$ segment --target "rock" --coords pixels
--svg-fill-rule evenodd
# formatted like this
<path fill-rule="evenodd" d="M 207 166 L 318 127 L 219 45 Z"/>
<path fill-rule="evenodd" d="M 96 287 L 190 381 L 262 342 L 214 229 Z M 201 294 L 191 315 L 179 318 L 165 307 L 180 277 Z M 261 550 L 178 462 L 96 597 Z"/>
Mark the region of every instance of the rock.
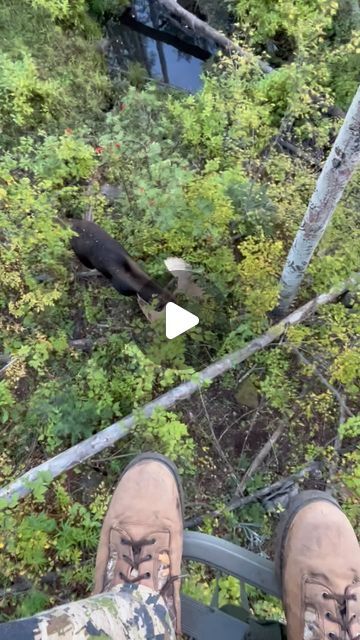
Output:
<path fill-rule="evenodd" d="M 257 389 L 250 376 L 241 382 L 235 393 L 235 396 L 239 404 L 246 406 L 252 409 L 256 409 L 258 407 L 259 401 Z"/>

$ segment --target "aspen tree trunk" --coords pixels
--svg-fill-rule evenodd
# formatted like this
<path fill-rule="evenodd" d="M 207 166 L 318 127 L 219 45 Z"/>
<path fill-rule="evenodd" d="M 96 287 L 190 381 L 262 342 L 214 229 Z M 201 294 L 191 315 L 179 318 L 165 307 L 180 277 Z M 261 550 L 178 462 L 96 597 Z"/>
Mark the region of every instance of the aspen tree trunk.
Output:
<path fill-rule="evenodd" d="M 326 162 L 318 179 L 315 190 L 311 198 L 306 212 L 288 255 L 281 278 L 280 300 L 274 315 L 278 317 L 282 317 L 287 314 L 289 307 L 296 296 L 306 270 L 314 252 L 330 220 L 346 186 L 356 168 L 360 163 L 360 86 L 359 86 Z"/>

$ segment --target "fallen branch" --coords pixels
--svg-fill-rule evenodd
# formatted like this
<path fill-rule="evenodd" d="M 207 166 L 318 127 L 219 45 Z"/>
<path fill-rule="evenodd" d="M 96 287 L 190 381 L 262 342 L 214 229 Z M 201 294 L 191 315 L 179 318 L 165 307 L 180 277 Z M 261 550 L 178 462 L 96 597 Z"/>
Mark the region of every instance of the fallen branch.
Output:
<path fill-rule="evenodd" d="M 303 160 L 307 163 L 313 166 L 319 167 L 322 164 L 319 160 L 312 157 L 301 149 L 292 143 L 285 140 L 284 138 L 277 136 L 274 142 L 282 149 L 289 152 L 290 155 L 298 157 Z"/>
<path fill-rule="evenodd" d="M 259 337 L 254 339 L 244 347 L 225 356 L 194 375 L 193 379 L 178 386 L 145 405 L 140 409 L 99 432 L 28 471 L 11 483 L 0 490 L 0 499 L 10 500 L 13 496 L 24 497 L 31 491 L 31 483 L 35 481 L 42 472 L 48 472 L 54 478 L 69 470 L 118 441 L 129 433 L 132 428 L 137 424 L 140 410 L 144 418 L 150 418 L 157 408 L 170 408 L 180 401 L 189 397 L 207 383 L 222 375 L 260 350 L 265 348 L 283 334 L 288 326 L 301 322 L 321 306 L 335 300 L 350 287 L 355 286 L 360 282 L 360 274 L 356 274 L 344 282 L 334 287 L 327 293 L 318 296 L 290 314 Z"/>
<path fill-rule="evenodd" d="M 184 8 L 175 0 L 158 0 L 160 4 L 166 8 L 169 13 L 177 16 L 180 21 L 199 35 L 213 41 L 228 53 L 236 53 L 240 56 L 252 60 L 256 60 L 260 68 L 263 73 L 269 73 L 273 71 L 273 68 L 266 62 L 257 58 L 236 44 L 224 35 L 196 16 Z"/>
<path fill-rule="evenodd" d="M 257 470 L 265 459 L 268 456 L 274 445 L 282 434 L 285 428 L 285 423 L 279 424 L 279 426 L 260 450 L 244 474 L 235 492 L 235 496 L 239 496 L 243 494 L 246 485 L 248 481 Z"/>
<path fill-rule="evenodd" d="M 297 481 L 309 474 L 318 472 L 321 468 L 321 463 L 313 460 L 300 470 L 289 476 L 259 490 L 250 495 L 243 497 L 234 497 L 224 510 L 216 510 L 210 511 L 186 520 L 184 524 L 185 528 L 193 528 L 201 525 L 206 518 L 223 516 L 226 511 L 231 512 L 235 510 L 244 508 L 256 502 L 261 502 L 280 492 L 289 491 Z"/>

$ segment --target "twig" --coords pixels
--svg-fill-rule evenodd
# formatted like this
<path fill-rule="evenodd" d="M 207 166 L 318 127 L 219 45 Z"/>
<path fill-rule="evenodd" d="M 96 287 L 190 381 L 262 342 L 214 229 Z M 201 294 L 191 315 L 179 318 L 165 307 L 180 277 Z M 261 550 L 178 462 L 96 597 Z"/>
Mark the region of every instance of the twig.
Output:
<path fill-rule="evenodd" d="M 220 445 L 215 433 L 212 422 L 208 413 L 201 389 L 199 389 L 199 393 L 204 412 L 207 419 L 212 439 L 216 450 L 218 454 L 228 468 L 238 490 L 239 484 L 239 480 L 236 474 L 234 469 L 225 453 Z"/>
<path fill-rule="evenodd" d="M 261 404 L 260 402 L 260 404 L 256 409 L 254 414 L 251 420 L 250 425 L 245 436 L 241 452 L 239 458 L 242 458 L 248 439 L 253 428 L 260 410 Z"/>
<path fill-rule="evenodd" d="M 238 509 L 241 509 L 255 502 L 261 502 L 266 498 L 270 496 L 289 485 L 289 489 L 298 480 L 302 478 L 308 473 L 317 472 L 321 467 L 321 463 L 313 460 L 297 472 L 266 487 L 257 491 L 250 495 L 242 497 L 234 497 L 226 507 L 224 510 L 215 510 L 207 512 L 189 519 L 185 520 L 185 528 L 191 528 L 196 527 L 202 524 L 206 518 L 223 516 L 226 511 L 231 512 Z"/>
<path fill-rule="evenodd" d="M 260 367 L 257 367 L 257 365 L 254 365 L 249 369 L 242 375 L 240 377 L 237 381 L 237 385 L 239 386 L 240 385 L 256 370 L 261 369 Z"/>
<path fill-rule="evenodd" d="M 218 439 L 220 443 L 221 440 L 235 424 L 240 424 L 243 419 L 247 416 L 253 413 L 255 412 L 253 411 L 258 411 L 258 409 L 251 409 L 243 414 L 239 417 L 237 417 L 235 421 L 231 422 L 224 430 L 220 435 Z M 224 416 L 224 422 L 225 420 L 227 416 Z"/>
<path fill-rule="evenodd" d="M 360 279 L 360 274 L 356 274 L 346 281 L 332 288 L 329 292 L 319 295 L 315 298 L 294 311 L 274 326 L 270 327 L 267 332 L 249 342 L 246 346 L 221 358 L 193 376 L 191 380 L 184 382 L 145 405 L 134 413 L 124 418 L 30 470 L 0 490 L 0 499 L 10 500 L 13 496 L 24 497 L 31 491 L 31 483 L 35 481 L 42 472 L 47 472 L 54 478 L 69 470 L 108 447 L 127 435 L 138 423 L 139 412 L 144 418 L 150 418 L 158 408 L 170 408 L 183 399 L 187 399 L 207 383 L 222 375 L 278 339 L 284 332 L 288 326 L 301 322 L 320 307 L 333 301 L 346 290 L 357 283 Z"/>
<path fill-rule="evenodd" d="M 259 467 L 270 452 L 274 445 L 282 434 L 286 426 L 284 422 L 279 426 L 260 450 L 244 474 L 236 491 L 234 495 L 238 496 L 242 494 L 248 481 Z"/>

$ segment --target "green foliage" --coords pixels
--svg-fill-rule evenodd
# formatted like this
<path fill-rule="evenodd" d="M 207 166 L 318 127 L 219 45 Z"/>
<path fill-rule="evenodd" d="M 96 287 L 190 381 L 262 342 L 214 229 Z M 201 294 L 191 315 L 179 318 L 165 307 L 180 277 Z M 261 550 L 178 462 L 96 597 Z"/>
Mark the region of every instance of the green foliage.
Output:
<path fill-rule="evenodd" d="M 61 137 L 47 136 L 43 143 L 39 149 L 33 167 L 36 178 L 38 178 L 40 187 L 45 190 L 51 188 L 68 184 L 72 182 L 90 178 L 94 170 L 96 165 L 93 148 L 80 139 L 70 133 L 66 133 Z"/>
<path fill-rule="evenodd" d="M 95 42 L 102 35 L 97 26 L 88 20 L 82 0 L 73 1 L 53 0 L 46 2 L 42 0 L 16 0 L 12 4 L 2 3 L 0 10 L 0 25 L 3 36 L 0 54 L 1 65 L 0 78 L 0 101 L 2 145 L 14 146 L 14 138 L 26 131 L 53 133 L 69 127 L 88 125 L 94 121 L 100 122 L 101 110 L 108 100 L 109 84 L 100 54 L 96 51 Z M 73 33 L 65 31 L 70 25 L 78 27 L 78 32 Z M 66 20 L 62 28 L 55 23 L 57 19 Z M 84 19 L 86 23 L 86 34 L 82 29 Z"/>
<path fill-rule="evenodd" d="M 43 588 L 42 576 L 50 571 L 56 572 L 59 580 L 64 580 L 64 584 L 69 583 L 76 584 L 81 575 L 86 576 L 88 586 L 90 577 L 84 573 L 84 566 L 90 554 L 90 561 L 92 566 L 92 555 L 96 549 L 100 528 L 108 502 L 108 494 L 101 485 L 87 508 L 72 499 L 61 480 L 57 480 L 52 486 L 51 509 L 51 517 L 43 509 L 45 498 L 44 492 L 35 493 L 13 508 L 5 507 L 0 508 L 0 546 L 4 562 L 0 576 L 2 587 L 7 587 L 14 578 L 14 566 L 19 575 L 24 575 L 33 585 L 32 589 L 18 605 L 16 609 L 16 615 L 31 615 L 51 602 Z M 39 479 L 39 486 L 44 480 Z"/>
<path fill-rule="evenodd" d="M 53 21 L 54 20 L 73 20 L 75 15 L 81 15 L 84 11 L 85 5 L 84 0 L 64 0 L 29 0 L 30 3 L 33 9 L 42 9 L 49 13 Z"/>
<path fill-rule="evenodd" d="M 193 440 L 189 435 L 187 425 L 180 421 L 176 414 L 159 409 L 154 412 L 151 418 L 143 424 L 140 415 L 137 428 L 137 437 L 143 441 L 146 449 L 151 450 L 158 451 L 176 462 L 180 471 L 183 473 L 194 474 L 195 470 L 194 465 L 194 454 L 195 444 Z"/>
<path fill-rule="evenodd" d="M 49 597 L 43 592 L 32 589 L 24 597 L 19 604 L 17 608 L 17 614 L 21 617 L 28 617 L 40 612 L 44 610 L 49 607 L 50 601 Z"/>
<path fill-rule="evenodd" d="M 0 108 L 2 113 L 4 130 L 9 126 L 16 125 L 20 127 L 34 125 L 34 114 L 37 119 L 39 114 L 45 116 L 55 102 L 60 87 L 53 82 L 44 82 L 40 77 L 32 57 L 26 52 L 20 52 L 20 56 L 17 60 L 13 60 L 4 52 L 1 57 L 0 100 Z"/>
<path fill-rule="evenodd" d="M 129 0 L 87 0 L 87 4 L 89 8 L 90 13 L 96 17 L 102 19 L 106 16 L 109 15 L 113 16 L 121 13 L 124 8 L 129 5 Z"/>
<path fill-rule="evenodd" d="M 360 520 L 360 511 L 359 507 L 360 493 L 360 448 L 359 444 L 360 428 L 360 415 L 356 415 L 346 420 L 339 428 L 339 435 L 344 441 L 350 445 L 348 450 L 340 461 L 340 468 L 338 474 L 338 482 L 346 488 L 347 497 L 344 506 L 348 516 L 352 521 L 358 525 Z"/>
<path fill-rule="evenodd" d="M 259 358 L 261 361 L 266 363 L 266 374 L 260 384 L 261 390 L 269 403 L 273 408 L 278 409 L 286 413 L 290 408 L 295 395 L 295 391 L 290 371 L 290 366 L 289 361 L 285 354 L 279 349 L 273 349 Z"/>
<path fill-rule="evenodd" d="M 279 274 L 277 265 L 281 264 L 283 256 L 283 249 L 281 241 L 272 241 L 263 237 L 256 237 L 250 236 L 238 247 L 242 255 L 242 259 L 239 268 L 240 284 L 244 298 L 244 305 L 246 309 L 255 320 L 258 317 L 263 317 L 276 306 L 279 286 L 278 285 Z M 257 304 L 260 296 L 262 301 L 261 307 Z"/>
<path fill-rule="evenodd" d="M 357 71 L 359 60 L 359 16 L 350 3 L 334 0 L 330 3 L 325 0 L 278 0 L 264 3 L 255 0 L 250 3 L 245 0 L 235 0 L 234 4 L 239 23 L 241 37 L 260 54 L 269 56 L 271 62 L 277 66 L 285 61 L 295 60 L 303 78 L 306 67 L 313 70 L 311 85 L 314 89 L 319 88 L 321 82 L 325 80 L 325 86 L 336 94 L 337 102 L 342 106 L 346 106 L 354 93 L 358 82 Z M 342 76 L 344 81 L 339 81 Z M 305 89 L 309 90 L 310 84 Z"/>
<path fill-rule="evenodd" d="M 1 412 L 0 417 L 0 421 L 3 425 L 8 421 L 9 417 L 9 410 L 14 403 L 14 400 L 10 391 L 5 381 L 0 381 L 0 408 Z"/>
<path fill-rule="evenodd" d="M 264 620 L 277 620 L 285 624 L 285 617 L 283 609 L 280 602 L 277 598 L 263 594 L 260 590 L 247 585 L 246 589 L 252 611 L 255 617 Z"/>

